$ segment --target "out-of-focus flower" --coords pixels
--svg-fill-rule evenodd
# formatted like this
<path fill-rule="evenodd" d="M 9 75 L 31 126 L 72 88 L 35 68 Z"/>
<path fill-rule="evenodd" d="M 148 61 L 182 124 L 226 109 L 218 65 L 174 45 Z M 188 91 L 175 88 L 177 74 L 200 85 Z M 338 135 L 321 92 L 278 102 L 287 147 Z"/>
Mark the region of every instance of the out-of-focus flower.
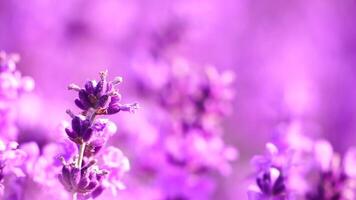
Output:
<path fill-rule="evenodd" d="M 0 51 L 0 81 L 1 91 L 0 89 L 1 102 L 7 101 L 8 100 L 12 100 L 16 99 L 21 92 L 27 92 L 33 90 L 34 86 L 34 82 L 33 79 L 27 76 L 22 76 L 20 72 L 16 69 L 16 65 L 17 63 L 20 59 L 19 55 L 15 54 L 8 54 L 3 51 Z"/>
<path fill-rule="evenodd" d="M 130 170 L 130 164 L 128 158 L 124 156 L 124 155 L 121 150 L 115 147 L 111 146 L 109 146 L 102 152 L 102 156 L 101 156 L 103 164 L 103 169 L 110 171 L 110 174 L 109 174 L 107 179 L 105 179 L 103 184 L 105 188 L 110 188 L 114 196 L 116 196 L 119 189 L 120 190 L 125 189 L 125 186 L 122 181 L 123 175 Z"/>
<path fill-rule="evenodd" d="M 0 138 L 9 141 L 17 139 L 17 127 L 15 123 L 17 112 L 17 108 L 16 104 L 19 97 L 21 93 L 26 92 L 33 90 L 34 86 L 34 82 L 32 78 L 26 76 L 22 76 L 20 72 L 16 69 L 16 65 L 20 58 L 17 54 L 8 54 L 3 51 L 0 51 L 0 132 L 3 134 L 0 134 Z"/>
<path fill-rule="evenodd" d="M 309 191 L 305 193 L 305 198 L 309 200 L 325 199 L 327 200 L 338 199 L 351 200 L 356 198 L 355 190 L 356 190 L 355 182 L 356 182 L 355 166 L 356 158 L 356 152 L 354 147 L 348 150 L 343 158 L 338 154 L 334 152 L 333 148 L 330 143 L 325 140 L 319 140 L 315 142 L 314 149 L 313 164 L 306 175 L 304 180 L 308 183 L 309 187 Z"/>
<path fill-rule="evenodd" d="M 219 72 L 214 66 L 207 66 L 203 68 L 193 67 L 186 60 L 177 58 L 171 62 L 158 61 L 156 67 L 154 63 L 147 63 L 148 70 L 143 73 L 138 73 L 138 86 L 149 101 L 149 106 L 157 108 L 156 115 L 145 115 L 146 121 L 141 123 L 153 135 L 149 136 L 138 146 L 147 153 L 134 152 L 141 171 L 137 173 L 151 179 L 156 189 L 160 191 L 162 199 L 210 199 L 215 187 L 212 174 L 217 172 L 223 175 L 228 175 L 231 171 L 230 163 L 237 158 L 238 154 L 234 147 L 226 145 L 222 137 L 222 121 L 231 110 L 231 102 L 235 94 L 231 88 L 234 78 L 233 72 L 227 71 Z M 139 134 L 140 139 L 144 136 L 136 131 L 147 131 L 136 128 L 129 127 L 128 134 Z M 198 196 L 194 191 L 197 188 L 202 188 Z M 157 78 L 157 70 L 161 75 Z M 146 180 L 141 180 L 143 186 Z"/>
<path fill-rule="evenodd" d="M 8 185 L 14 184 L 15 181 L 16 183 L 16 178 L 26 176 L 21 168 L 22 163 L 23 165 L 25 158 L 24 160 L 26 153 L 18 149 L 18 144 L 15 142 L 11 142 L 7 143 L 2 140 L 0 140 L 0 197 L 6 198 L 7 195 L 8 197 L 8 191 L 6 187 Z M 15 180 L 11 178 L 14 176 Z"/>
<path fill-rule="evenodd" d="M 288 184 L 288 178 L 290 175 L 290 170 L 293 166 L 292 161 L 292 155 L 288 152 L 280 152 L 278 148 L 272 143 L 267 143 L 266 148 L 267 152 L 266 155 L 261 155 L 253 157 L 251 162 L 255 166 L 256 172 L 256 176 L 255 183 L 251 185 L 248 190 L 248 196 L 249 200 L 267 200 L 271 199 L 276 200 L 286 200 L 290 198 L 291 194 L 291 189 Z"/>

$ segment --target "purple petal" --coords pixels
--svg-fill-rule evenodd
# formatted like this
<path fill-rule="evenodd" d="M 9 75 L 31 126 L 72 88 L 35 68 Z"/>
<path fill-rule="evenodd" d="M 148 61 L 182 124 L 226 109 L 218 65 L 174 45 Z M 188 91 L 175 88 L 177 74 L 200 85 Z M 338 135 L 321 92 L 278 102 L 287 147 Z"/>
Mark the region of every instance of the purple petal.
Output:
<path fill-rule="evenodd" d="M 77 133 L 72 131 L 67 128 L 65 128 L 65 132 L 67 133 L 68 137 L 73 138 L 73 139 L 78 137 L 78 134 Z"/>
<path fill-rule="evenodd" d="M 101 80 L 97 85 L 95 89 L 95 96 L 100 96 L 106 91 L 106 87 L 105 89 L 107 83 L 105 82 L 107 81 Z"/>
<path fill-rule="evenodd" d="M 100 186 L 96 188 L 91 194 L 92 198 L 96 198 L 97 197 L 104 191 L 104 187 Z"/>
<path fill-rule="evenodd" d="M 78 99 L 74 99 L 76 100 L 74 101 L 77 106 L 78 107 L 83 110 L 85 110 L 89 109 L 89 106 L 86 104 L 82 104 L 84 103 L 80 100 Z"/>
<path fill-rule="evenodd" d="M 82 104 L 86 106 L 90 106 L 91 104 L 89 100 L 89 96 L 88 98 L 89 94 L 83 89 L 79 91 L 78 95 L 80 100 L 81 100 Z"/>
<path fill-rule="evenodd" d="M 81 131 L 81 122 L 80 118 L 76 116 L 76 118 L 75 116 L 72 120 L 72 127 L 73 131 L 77 133 L 78 135 Z"/>
<path fill-rule="evenodd" d="M 121 95 L 119 94 L 116 95 L 111 97 L 109 105 L 111 105 L 119 103 L 121 100 Z"/>
<path fill-rule="evenodd" d="M 84 188 L 86 188 L 89 184 L 90 181 L 88 177 L 82 177 L 79 182 L 77 186 L 79 188 L 84 190 Z"/>
<path fill-rule="evenodd" d="M 96 181 L 91 181 L 87 187 L 84 189 L 88 190 L 92 190 L 96 187 L 98 186 L 98 182 Z"/>
<path fill-rule="evenodd" d="M 80 170 L 76 168 L 72 168 L 71 171 L 71 180 L 70 178 L 71 182 L 71 185 L 75 186 L 76 185 L 79 183 L 80 177 Z"/>
<path fill-rule="evenodd" d="M 64 181 L 65 185 L 72 186 L 71 183 L 71 177 L 70 177 L 71 175 L 70 170 L 67 166 L 63 166 L 62 171 L 62 175 L 63 183 Z"/>
<path fill-rule="evenodd" d="M 99 107 L 103 107 L 107 104 L 109 97 L 108 95 L 104 95 L 102 96 L 101 96 L 98 102 L 97 106 Z"/>
<path fill-rule="evenodd" d="M 109 114 L 109 115 L 118 113 L 121 109 L 120 105 L 118 104 L 112 104 L 111 106 L 110 104 L 107 110 L 107 114 Z"/>
<path fill-rule="evenodd" d="M 85 133 L 84 133 L 82 137 L 84 138 L 82 139 L 86 142 L 89 141 L 92 135 L 93 131 L 94 130 L 90 128 L 88 129 L 87 129 Z"/>
<path fill-rule="evenodd" d="M 87 81 L 85 84 L 85 89 L 88 93 L 93 94 L 95 90 L 93 81 Z"/>

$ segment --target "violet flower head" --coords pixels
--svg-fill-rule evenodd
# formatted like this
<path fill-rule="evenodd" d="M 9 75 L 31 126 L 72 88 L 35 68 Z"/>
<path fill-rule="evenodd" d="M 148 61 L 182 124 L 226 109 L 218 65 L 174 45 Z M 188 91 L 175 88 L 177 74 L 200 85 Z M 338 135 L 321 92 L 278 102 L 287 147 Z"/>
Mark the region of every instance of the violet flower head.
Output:
<path fill-rule="evenodd" d="M 292 167 L 290 155 L 283 152 L 279 152 L 278 148 L 272 143 L 268 143 L 266 146 L 267 151 L 267 155 L 256 156 L 251 160 L 256 169 L 256 174 L 255 183 L 250 186 L 248 192 L 248 200 L 286 200 L 290 198 L 290 193 L 287 182 L 289 170 Z"/>
<path fill-rule="evenodd" d="M 85 82 L 84 88 L 80 88 L 80 87 L 74 84 L 69 85 L 69 90 L 74 90 L 78 92 L 78 98 L 74 100 L 76 105 L 85 112 L 93 108 L 96 112 L 96 114 L 114 114 L 121 111 L 135 112 L 138 108 L 138 103 L 126 104 L 120 104 L 121 99 L 121 95 L 115 87 L 123 82 L 123 80 L 120 76 L 111 81 L 107 81 L 107 71 L 105 71 L 100 73 L 100 81 L 93 80 Z"/>
<path fill-rule="evenodd" d="M 315 175 L 318 177 L 316 181 L 309 181 L 309 186 L 310 190 L 306 194 L 305 198 L 308 200 L 326 199 L 327 200 L 351 200 L 356 198 L 356 184 L 355 186 L 356 178 L 356 172 L 355 168 L 356 160 L 356 149 L 354 148 L 349 149 L 345 155 L 343 159 L 340 155 L 334 152 L 332 147 L 330 143 L 324 140 L 320 140 L 315 142 L 314 153 L 314 161 L 315 163 L 314 167 L 310 169 L 309 174 L 311 175 Z M 308 181 L 307 177 L 305 177 Z"/>

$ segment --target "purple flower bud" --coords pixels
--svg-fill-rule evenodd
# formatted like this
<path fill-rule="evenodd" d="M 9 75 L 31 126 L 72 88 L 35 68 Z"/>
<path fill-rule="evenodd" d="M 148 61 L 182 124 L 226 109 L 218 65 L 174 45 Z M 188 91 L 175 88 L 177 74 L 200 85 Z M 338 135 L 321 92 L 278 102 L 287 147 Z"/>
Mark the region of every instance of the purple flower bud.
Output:
<path fill-rule="evenodd" d="M 81 129 L 81 124 L 82 126 L 81 119 L 77 116 L 72 119 L 72 123 L 70 124 L 72 124 L 72 128 L 74 132 L 75 132 L 79 135 L 80 135 Z"/>
<path fill-rule="evenodd" d="M 109 96 L 108 95 L 104 95 L 100 97 L 97 105 L 99 107 L 105 107 L 105 106 L 107 103 L 109 99 Z"/>
<path fill-rule="evenodd" d="M 104 80 L 100 80 L 102 81 L 99 81 L 95 89 L 94 95 L 96 96 L 100 96 L 104 94 L 106 90 L 107 82 Z"/>
<path fill-rule="evenodd" d="M 107 109 L 107 114 L 112 115 L 110 114 L 115 114 L 121 111 L 121 108 L 119 104 L 110 104 L 108 108 Z"/>
<path fill-rule="evenodd" d="M 91 124 L 90 120 L 86 119 L 82 120 L 79 116 L 75 116 L 72 120 L 72 130 L 69 130 L 67 127 L 65 130 L 69 138 L 73 141 L 78 144 L 89 141 L 93 133 L 93 129 L 91 128 Z"/>
<path fill-rule="evenodd" d="M 115 104 L 120 102 L 122 97 L 121 94 L 117 93 L 115 94 L 111 97 L 110 104 L 111 106 L 111 104 Z"/>
<path fill-rule="evenodd" d="M 78 184 L 78 187 L 81 188 L 85 188 L 89 185 L 90 179 L 88 177 L 84 177 L 82 178 L 81 178 Z"/>
<path fill-rule="evenodd" d="M 87 107 L 91 107 L 93 105 L 92 102 L 89 97 L 89 93 L 83 89 L 81 89 L 78 93 L 79 99 L 83 106 Z"/>
<path fill-rule="evenodd" d="M 100 186 L 99 186 L 91 193 L 91 197 L 94 198 L 98 197 L 104 190 L 104 187 Z"/>
<path fill-rule="evenodd" d="M 101 183 L 103 179 L 102 177 L 106 176 L 108 172 L 103 170 L 98 169 L 97 165 L 93 162 L 89 162 L 80 169 L 76 168 L 76 167 L 73 163 L 66 165 L 66 164 L 62 167 L 62 171 L 58 177 L 60 181 L 67 191 L 73 193 L 77 193 L 80 195 L 84 196 L 91 195 L 94 191 L 94 196 L 98 195 L 97 189 L 102 190 L 98 188 L 101 187 Z"/>
<path fill-rule="evenodd" d="M 65 128 L 65 130 L 69 138 L 77 138 L 78 136 L 77 132 L 69 130 L 68 128 Z"/>
<path fill-rule="evenodd" d="M 123 106 L 119 103 L 121 99 L 121 95 L 119 93 L 114 87 L 115 86 L 122 82 L 122 78 L 118 77 L 114 79 L 114 80 L 110 82 L 106 81 L 107 71 L 105 71 L 100 73 L 100 81 L 96 84 L 95 80 L 86 82 L 83 89 L 77 86 L 75 88 L 73 83 L 70 88 L 78 92 L 78 99 L 75 99 L 74 103 L 78 107 L 84 111 L 88 111 L 90 109 L 94 109 L 97 115 L 108 114 L 114 114 L 120 111 L 120 110 L 132 112 L 137 109 L 137 104 L 133 104 L 123 105 Z"/>
<path fill-rule="evenodd" d="M 84 154 L 87 157 L 92 157 L 92 156 L 97 154 L 101 149 L 104 145 L 106 141 L 105 140 L 101 138 L 96 138 L 98 139 L 94 139 L 94 140 L 89 142 L 86 146 L 86 148 Z"/>
<path fill-rule="evenodd" d="M 80 100 L 79 99 L 75 99 L 75 103 L 80 109 L 85 110 L 89 109 L 90 107 L 88 104 L 84 103 Z"/>
<path fill-rule="evenodd" d="M 89 141 L 93 133 L 93 129 L 89 128 L 88 128 L 83 135 L 83 139 L 85 142 Z"/>
<path fill-rule="evenodd" d="M 139 108 L 139 104 L 138 103 L 126 104 L 122 105 L 122 104 L 117 103 L 115 104 L 110 104 L 107 110 L 107 114 L 114 114 L 119 112 L 122 111 L 134 113 Z"/>
<path fill-rule="evenodd" d="M 89 94 L 93 94 L 95 90 L 95 88 L 96 82 L 94 81 L 87 81 L 85 84 L 85 89 Z"/>

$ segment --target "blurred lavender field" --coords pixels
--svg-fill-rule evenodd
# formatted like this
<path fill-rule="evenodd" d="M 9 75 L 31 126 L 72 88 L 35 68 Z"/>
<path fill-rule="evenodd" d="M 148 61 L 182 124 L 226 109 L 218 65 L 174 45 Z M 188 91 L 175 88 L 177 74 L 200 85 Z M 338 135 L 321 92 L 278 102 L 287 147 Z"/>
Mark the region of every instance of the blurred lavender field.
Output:
<path fill-rule="evenodd" d="M 247 199 L 250 186 L 258 178 L 250 161 L 256 155 L 263 154 L 266 143 L 273 142 L 284 158 L 284 149 L 293 149 L 304 163 L 314 160 L 302 173 L 288 172 L 288 180 L 295 180 L 293 174 L 304 175 L 317 162 L 330 164 L 333 178 L 335 173 L 348 180 L 355 176 L 356 160 L 351 166 L 348 161 L 356 158 L 349 150 L 356 144 L 356 90 L 352 89 L 356 83 L 356 2 L 352 0 L 338 1 L 284 1 L 280 0 L 262 1 L 234 0 L 111 0 L 99 1 L 69 0 L 55 1 L 33 0 L 0 0 L 0 49 L 10 53 L 18 53 L 21 58 L 17 66 L 22 75 L 32 77 L 35 83 L 34 90 L 20 95 L 12 106 L 16 108 L 14 116 L 0 118 L 0 127 L 11 118 L 16 134 L 9 141 L 16 140 L 25 152 L 29 144 L 38 144 L 38 154 L 45 155 L 45 147 L 59 139 L 59 132 L 64 132 L 63 121 L 70 124 L 66 109 L 78 110 L 73 102 L 76 96 L 66 88 L 71 82 L 82 86 L 86 81 L 98 79 L 98 71 L 109 70 L 108 80 L 112 80 L 118 75 L 124 78 L 123 84 L 119 86 L 124 102 L 138 102 L 140 107 L 135 114 L 123 113 L 107 117 L 117 126 L 106 132 L 116 132 L 109 141 L 110 145 L 120 148 L 130 162 L 130 170 L 121 178 L 126 189 L 122 190 L 121 184 L 106 190 L 96 199 L 113 199 L 112 189 L 117 193 L 115 199 L 155 200 L 216 199 Z M 304 191 L 313 187 L 303 180 L 283 185 L 283 197 L 278 198 L 279 192 L 266 192 L 258 182 L 259 192 L 271 194 L 271 199 L 292 199 L 287 191 L 298 194 L 296 199 L 356 199 L 354 187 L 338 190 L 336 196 L 321 182 L 322 192 Z M 46 189 L 37 181 L 38 186 L 31 188 L 15 197 L 5 195 L 4 199 L 71 199 L 67 196 L 53 197 L 49 194 L 40 194 Z M 329 162 L 314 155 L 334 153 L 346 158 L 337 166 L 345 170 L 337 174 L 333 155 Z M 269 166 L 283 174 L 285 159 Z M 344 178 L 339 178 L 329 187 L 344 187 Z M 5 129 L 0 128 L 0 138 L 9 135 L 10 127 Z M 267 152 L 275 156 L 274 147 L 267 145 Z M 330 169 L 321 164 L 322 176 Z M 265 196 L 252 197 L 248 199 L 269 199 Z"/>

